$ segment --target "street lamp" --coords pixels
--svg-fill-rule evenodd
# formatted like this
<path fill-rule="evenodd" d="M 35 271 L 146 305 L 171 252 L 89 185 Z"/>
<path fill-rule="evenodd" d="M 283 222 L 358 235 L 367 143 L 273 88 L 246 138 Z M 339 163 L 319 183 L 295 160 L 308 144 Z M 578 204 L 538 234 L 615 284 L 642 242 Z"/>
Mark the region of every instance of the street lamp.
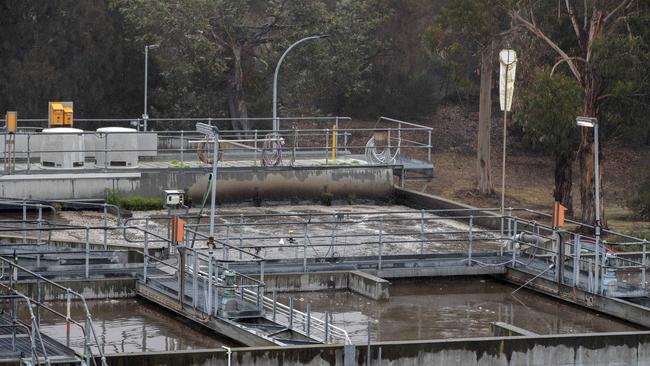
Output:
<path fill-rule="evenodd" d="M 595 204 L 595 231 L 596 261 L 595 282 L 596 290 L 598 293 L 600 286 L 599 279 L 600 273 L 599 269 L 600 265 L 599 261 L 600 243 L 601 228 L 600 213 L 599 172 L 599 134 L 597 118 L 591 117 L 578 116 L 576 119 L 577 126 L 581 127 L 594 128 L 594 184 L 595 196 L 594 200 Z M 603 261 L 607 253 L 603 252 Z"/>
<path fill-rule="evenodd" d="M 276 134 L 279 129 L 279 121 L 277 115 L 277 83 L 279 70 L 282 63 L 285 57 L 294 47 L 303 42 L 316 39 L 323 39 L 331 36 L 328 34 L 321 34 L 317 35 L 314 35 L 303 38 L 297 41 L 287 48 L 280 58 L 276 66 L 273 82 L 273 129 Z"/>
<path fill-rule="evenodd" d="M 148 116 L 147 112 L 147 108 L 148 76 L 148 53 L 149 49 L 154 49 L 160 46 L 157 44 L 152 44 L 150 45 L 145 45 L 145 57 L 144 80 L 144 112 L 142 116 L 144 123 L 144 131 L 148 130 L 147 129 L 147 124 Z"/>

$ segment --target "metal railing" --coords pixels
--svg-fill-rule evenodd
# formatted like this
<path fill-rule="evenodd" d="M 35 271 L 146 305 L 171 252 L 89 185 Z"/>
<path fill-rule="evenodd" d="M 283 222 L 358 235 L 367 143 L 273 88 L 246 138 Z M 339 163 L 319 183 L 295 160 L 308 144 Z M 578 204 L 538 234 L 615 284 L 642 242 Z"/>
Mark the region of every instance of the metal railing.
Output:
<path fill-rule="evenodd" d="M 426 165 L 431 163 L 432 128 L 426 126 L 380 116 L 374 127 L 357 127 L 348 117 L 283 118 L 281 122 L 289 127 L 275 131 L 268 129 L 238 130 L 221 130 L 220 135 L 220 159 L 244 166 L 291 166 L 299 164 L 301 160 L 308 160 L 308 164 L 327 165 L 354 165 L 361 164 L 384 165 L 400 165 L 406 162 L 421 162 Z M 36 160 L 41 156 L 62 153 L 75 153 L 80 160 L 76 167 L 67 167 L 76 170 L 103 170 L 113 168 L 130 168 L 122 162 L 124 154 L 142 158 L 139 163 L 146 166 L 152 160 L 163 164 L 170 169 L 200 168 L 211 164 L 205 156 L 210 156 L 210 144 L 205 144 L 205 137 L 196 131 L 124 132 L 82 132 L 75 134 L 84 139 L 83 148 L 69 149 L 50 149 L 42 147 L 43 137 L 52 135 L 26 129 L 14 133 L 15 147 L 13 170 L 4 174 L 29 174 L 33 171 L 55 171 L 57 167 L 44 167 Z M 198 119 L 149 119 L 160 123 L 201 122 L 223 124 L 233 120 L 212 118 Z M 122 136 L 137 135 L 143 146 L 133 147 L 110 143 L 108 136 L 118 138 Z M 387 134 L 387 146 L 368 145 L 378 131 Z M 376 148 L 388 152 L 388 157 L 373 153 Z M 279 160 L 264 159 L 270 154 L 278 154 Z M 249 119 L 261 123 L 270 123 L 271 119 Z M 109 122 L 130 122 L 130 120 L 105 120 Z M 103 161 L 99 164 L 93 163 L 92 158 Z M 111 165 L 113 160 L 119 160 L 118 165 Z M 313 125 L 325 125 L 324 129 Z M 97 122 L 103 120 L 80 120 Z"/>
<path fill-rule="evenodd" d="M 37 295 L 42 293 L 42 286 L 47 286 L 50 292 L 60 291 L 66 297 L 66 314 L 63 314 L 56 310 L 46 305 L 42 300 L 25 297 L 30 314 L 30 318 L 34 319 L 32 331 L 39 336 L 42 345 L 42 338 L 40 338 L 40 316 L 38 315 L 41 309 L 50 313 L 66 321 L 66 334 L 65 343 L 69 348 L 70 342 L 70 335 L 71 325 L 77 326 L 81 331 L 84 336 L 84 342 L 82 358 L 86 360 L 87 365 L 96 364 L 95 351 L 99 355 L 102 366 L 107 366 L 106 359 L 103 352 L 103 346 L 100 342 L 94 327 L 92 317 L 85 299 L 82 295 L 76 292 L 42 276 L 12 261 L 0 256 L 0 267 L 2 275 L 0 278 L 0 286 L 11 294 L 20 296 L 14 287 L 17 283 L 20 275 L 26 276 L 37 283 Z M 83 308 L 82 321 L 78 321 L 74 319 L 71 313 L 71 303 L 74 299 L 82 302 Z M 36 316 L 32 311 L 32 305 L 36 305 Z M 52 336 L 61 336 L 57 334 Z"/>

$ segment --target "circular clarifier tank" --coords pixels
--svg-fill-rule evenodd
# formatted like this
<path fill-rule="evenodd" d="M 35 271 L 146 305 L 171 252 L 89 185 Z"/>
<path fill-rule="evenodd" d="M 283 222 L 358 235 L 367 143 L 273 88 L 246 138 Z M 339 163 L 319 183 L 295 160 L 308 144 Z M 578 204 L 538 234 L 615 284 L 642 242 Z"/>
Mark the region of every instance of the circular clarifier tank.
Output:
<path fill-rule="evenodd" d="M 138 137 L 136 129 L 121 127 L 104 127 L 96 129 L 96 143 L 95 148 L 96 164 L 99 167 L 114 168 L 134 168 L 138 166 Z"/>

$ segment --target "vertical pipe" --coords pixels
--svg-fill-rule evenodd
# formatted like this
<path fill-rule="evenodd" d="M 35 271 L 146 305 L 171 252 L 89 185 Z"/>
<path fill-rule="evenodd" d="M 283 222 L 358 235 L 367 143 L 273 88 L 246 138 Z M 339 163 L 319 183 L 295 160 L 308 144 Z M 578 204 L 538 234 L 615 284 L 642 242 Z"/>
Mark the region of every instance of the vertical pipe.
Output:
<path fill-rule="evenodd" d="M 216 208 L 216 190 L 217 180 L 218 150 L 219 146 L 218 144 L 219 134 L 215 133 L 213 137 L 213 159 L 212 174 L 211 197 L 210 225 L 209 233 L 209 237 L 214 238 L 215 212 Z"/>
<path fill-rule="evenodd" d="M 89 278 L 89 263 L 90 247 L 90 243 L 89 232 L 90 230 L 88 226 L 86 226 L 85 231 L 85 278 Z"/>
<path fill-rule="evenodd" d="M 223 259 L 226 261 L 228 261 L 229 257 L 229 245 L 230 225 L 229 223 L 226 227 L 226 234 L 225 243 L 226 244 L 222 245 L 223 251 Z"/>
<path fill-rule="evenodd" d="M 397 155 L 397 159 L 401 159 L 401 123 L 398 123 L 398 133 L 397 152 L 396 157 Z"/>
<path fill-rule="evenodd" d="M 592 260 L 591 257 L 588 261 L 588 291 L 590 292 L 594 292 L 592 274 Z"/>
<path fill-rule="evenodd" d="M 303 240 L 303 272 L 307 272 L 307 259 L 306 255 L 307 249 L 307 242 L 306 240 Z M 306 233 L 305 235 L 305 239 L 306 239 Z"/>
<path fill-rule="evenodd" d="M 599 277 L 600 277 L 601 265 L 599 261 L 599 256 L 603 256 L 603 264 L 606 253 L 605 248 L 602 248 L 602 252 L 601 254 L 600 241 L 601 232 L 600 209 L 599 164 L 599 126 L 597 122 L 594 125 L 594 183 L 595 195 L 594 199 L 595 203 L 595 233 L 596 255 L 597 269 L 595 274 L 596 278 L 595 282 L 596 288 L 596 292 L 599 293 L 601 289 Z"/>
<path fill-rule="evenodd" d="M 104 246 L 104 250 L 107 250 L 107 237 L 108 217 L 108 208 L 106 203 L 103 204 L 104 228 L 103 233 L 104 235 L 103 240 Z"/>
<path fill-rule="evenodd" d="M 107 133 L 104 134 L 105 139 L 104 140 L 104 168 L 106 169 L 108 165 L 108 160 L 107 156 L 108 148 L 108 142 L 109 134 Z M 145 122 L 146 124 L 146 120 L 145 118 Z"/>
<path fill-rule="evenodd" d="M 42 206 L 39 202 L 38 207 L 38 234 L 37 245 L 39 245 L 41 244 L 42 236 Z"/>

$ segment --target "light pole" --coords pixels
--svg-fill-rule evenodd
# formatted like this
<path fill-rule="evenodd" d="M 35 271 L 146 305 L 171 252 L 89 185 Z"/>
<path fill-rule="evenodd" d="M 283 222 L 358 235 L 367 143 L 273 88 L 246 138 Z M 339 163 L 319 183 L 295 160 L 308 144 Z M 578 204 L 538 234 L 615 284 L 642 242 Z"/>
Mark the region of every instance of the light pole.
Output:
<path fill-rule="evenodd" d="M 578 116 L 576 120 L 577 125 L 581 127 L 594 128 L 594 184 L 595 196 L 594 200 L 595 208 L 595 244 L 596 248 L 595 259 L 596 266 L 595 275 L 595 289 L 598 294 L 600 287 L 599 279 L 600 273 L 600 264 L 599 260 L 600 252 L 600 238 L 601 232 L 600 209 L 599 178 L 599 134 L 597 118 Z M 603 262 L 606 255 L 604 251 L 602 254 Z"/>
<path fill-rule="evenodd" d="M 511 106 L 513 97 L 517 55 L 515 51 L 511 50 L 501 50 L 499 54 L 500 70 L 500 79 L 499 83 L 500 99 L 500 105 L 501 109 L 504 113 L 503 122 L 503 137 L 502 160 L 501 214 L 503 216 L 505 212 L 505 189 L 506 167 L 506 149 L 507 127 L 507 112 L 511 110 Z M 500 231 L 503 233 L 503 226 Z"/>
<path fill-rule="evenodd" d="M 149 49 L 154 49 L 160 46 L 158 44 L 153 44 L 149 45 L 145 45 L 145 57 L 144 80 L 144 112 L 142 117 L 144 124 L 144 131 L 147 131 L 147 124 L 148 116 L 147 112 L 148 88 L 148 53 Z"/>
<path fill-rule="evenodd" d="M 287 48 L 280 58 L 276 66 L 274 75 L 273 84 L 273 130 L 276 134 L 279 130 L 279 121 L 277 115 L 277 83 L 279 70 L 282 63 L 285 57 L 294 47 L 303 42 L 316 39 L 323 39 L 331 36 L 327 34 L 320 34 L 318 35 L 314 35 L 303 38 L 297 41 Z"/>
<path fill-rule="evenodd" d="M 217 174 L 219 139 L 219 131 L 217 127 L 203 123 L 196 123 L 196 131 L 205 135 L 208 137 L 212 137 L 213 141 L 213 158 L 212 165 L 211 188 L 211 209 L 210 214 L 209 239 L 209 244 L 212 244 L 214 239 L 215 214 L 216 202 L 216 192 Z"/>

